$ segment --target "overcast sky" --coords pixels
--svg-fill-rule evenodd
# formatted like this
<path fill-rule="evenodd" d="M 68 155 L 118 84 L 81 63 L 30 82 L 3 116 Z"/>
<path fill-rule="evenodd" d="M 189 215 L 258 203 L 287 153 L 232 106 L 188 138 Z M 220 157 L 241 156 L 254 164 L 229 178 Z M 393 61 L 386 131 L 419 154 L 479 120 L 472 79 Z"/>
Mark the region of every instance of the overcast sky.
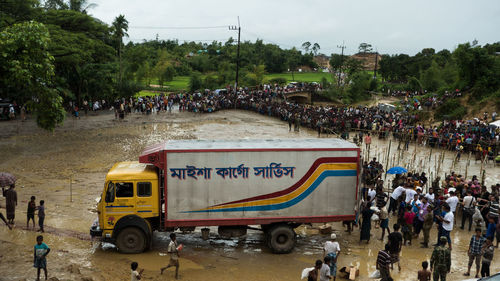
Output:
<path fill-rule="evenodd" d="M 322 0 L 244 0 L 140 0 L 88 0 L 98 5 L 88 13 L 110 24 L 116 16 L 123 13 L 129 22 L 129 40 L 136 42 L 153 39 L 158 35 L 159 39 L 172 39 L 209 42 L 213 40 L 225 41 L 230 37 L 237 38 L 237 32 L 228 30 L 228 27 L 201 29 L 169 29 L 164 27 L 211 27 L 237 25 L 237 16 L 241 17 L 241 39 L 253 41 L 260 37 L 265 42 L 277 44 L 283 48 L 300 47 L 303 42 L 318 43 L 321 47 L 320 52 L 325 54 L 340 53 L 338 46 L 345 42 L 347 55 L 356 53 L 361 42 L 372 44 L 379 53 L 386 54 L 404 53 L 413 55 L 424 48 L 431 47 L 437 50 L 446 49 L 453 50 L 459 43 L 470 42 L 476 38 L 481 45 L 500 41 L 500 0 Z"/>

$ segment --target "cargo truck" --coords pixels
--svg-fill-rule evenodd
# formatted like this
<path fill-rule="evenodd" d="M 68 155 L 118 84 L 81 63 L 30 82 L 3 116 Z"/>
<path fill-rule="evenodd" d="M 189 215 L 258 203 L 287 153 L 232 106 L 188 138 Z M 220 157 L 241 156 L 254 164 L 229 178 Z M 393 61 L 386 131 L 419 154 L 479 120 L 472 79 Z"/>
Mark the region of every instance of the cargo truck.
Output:
<path fill-rule="evenodd" d="M 139 157 L 139 161 L 116 163 L 108 172 L 98 207 L 98 219 L 91 228 L 91 234 L 115 244 L 121 253 L 138 253 L 151 248 L 153 231 L 193 230 L 197 227 L 218 226 L 218 233 L 223 236 L 244 236 L 249 228 L 262 230 L 265 234 L 265 241 L 274 253 L 289 253 L 296 244 L 295 228 L 302 224 L 354 220 L 358 191 L 359 159 L 360 149 L 352 143 L 338 139 L 290 139 L 286 140 L 237 140 L 233 141 L 215 140 L 173 140 L 147 148 Z"/>

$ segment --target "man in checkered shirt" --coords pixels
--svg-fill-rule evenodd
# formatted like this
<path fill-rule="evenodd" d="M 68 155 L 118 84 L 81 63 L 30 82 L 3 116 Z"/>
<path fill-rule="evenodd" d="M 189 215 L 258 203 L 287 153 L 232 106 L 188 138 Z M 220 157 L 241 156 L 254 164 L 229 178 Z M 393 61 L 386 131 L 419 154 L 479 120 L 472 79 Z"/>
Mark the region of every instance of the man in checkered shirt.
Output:
<path fill-rule="evenodd" d="M 481 262 L 482 252 L 482 248 L 485 242 L 486 238 L 482 236 L 482 232 L 481 228 L 476 228 L 475 233 L 476 231 L 475 235 L 471 237 L 468 253 L 469 256 L 468 271 L 463 275 L 468 276 L 470 275 L 470 270 L 475 259 L 476 265 L 476 279 L 477 277 L 478 279 Z"/>

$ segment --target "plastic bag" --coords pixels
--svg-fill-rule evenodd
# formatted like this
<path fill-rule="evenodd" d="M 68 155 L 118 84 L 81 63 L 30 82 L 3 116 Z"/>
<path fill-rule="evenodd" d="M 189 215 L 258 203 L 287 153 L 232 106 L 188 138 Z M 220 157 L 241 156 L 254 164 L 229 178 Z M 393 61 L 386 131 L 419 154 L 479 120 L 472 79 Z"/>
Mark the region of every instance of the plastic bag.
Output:
<path fill-rule="evenodd" d="M 369 278 L 374 279 L 376 279 L 381 278 L 380 271 L 378 270 L 376 270 L 370 274 Z"/>
<path fill-rule="evenodd" d="M 303 269 L 301 276 L 301 279 L 304 279 L 308 277 L 309 272 L 315 269 L 314 267 L 310 267 L 312 268 L 307 268 Z"/>
<path fill-rule="evenodd" d="M 373 214 L 375 215 L 372 215 L 371 219 L 372 221 L 376 221 L 380 220 L 379 216 L 377 214 Z"/>
<path fill-rule="evenodd" d="M 483 218 L 479 209 L 480 208 L 475 207 L 474 213 L 472 217 L 473 220 L 475 221 L 479 221 L 483 220 Z"/>

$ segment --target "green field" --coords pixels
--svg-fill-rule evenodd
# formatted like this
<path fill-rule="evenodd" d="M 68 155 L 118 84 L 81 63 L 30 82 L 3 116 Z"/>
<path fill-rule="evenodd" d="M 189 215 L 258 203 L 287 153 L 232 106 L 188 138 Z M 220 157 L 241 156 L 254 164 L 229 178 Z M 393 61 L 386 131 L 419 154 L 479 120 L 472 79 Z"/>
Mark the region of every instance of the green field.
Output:
<path fill-rule="evenodd" d="M 266 73 L 265 78 L 269 80 L 275 78 L 283 78 L 287 79 L 287 82 L 295 82 L 293 81 L 302 82 L 321 82 L 322 78 L 325 77 L 329 82 L 333 82 L 333 78 L 332 73 L 314 72 L 302 72 L 300 73 L 294 73 L 294 76 L 295 80 L 292 79 L 292 74 L 290 73 L 281 73 L 267 74 Z"/>
<path fill-rule="evenodd" d="M 313 72 L 308 72 L 306 73 L 294 73 L 294 81 L 291 73 L 279 73 L 267 74 L 264 76 L 266 81 L 268 81 L 274 78 L 285 78 L 287 81 L 287 83 L 296 81 L 299 82 L 320 82 L 324 76 L 329 82 L 333 82 L 333 78 L 331 73 Z M 189 76 L 175 76 L 173 80 L 168 82 L 164 83 L 164 91 L 173 92 L 183 91 L 187 91 L 189 83 Z M 149 95 L 154 94 L 154 91 L 144 90 L 137 94 L 137 96 L 145 96 Z M 158 84 L 156 80 L 151 80 L 151 84 Z"/>

